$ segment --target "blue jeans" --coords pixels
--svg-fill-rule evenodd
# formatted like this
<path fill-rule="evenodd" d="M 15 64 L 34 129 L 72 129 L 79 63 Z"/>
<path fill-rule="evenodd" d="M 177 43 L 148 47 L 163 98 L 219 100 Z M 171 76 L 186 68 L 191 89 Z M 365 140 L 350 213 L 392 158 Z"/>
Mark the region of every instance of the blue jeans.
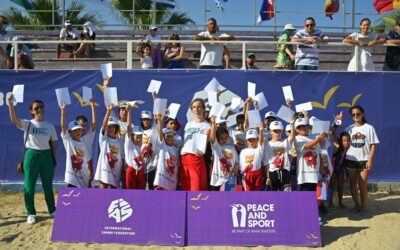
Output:
<path fill-rule="evenodd" d="M 318 70 L 318 66 L 304 65 L 296 65 L 296 70 Z"/>

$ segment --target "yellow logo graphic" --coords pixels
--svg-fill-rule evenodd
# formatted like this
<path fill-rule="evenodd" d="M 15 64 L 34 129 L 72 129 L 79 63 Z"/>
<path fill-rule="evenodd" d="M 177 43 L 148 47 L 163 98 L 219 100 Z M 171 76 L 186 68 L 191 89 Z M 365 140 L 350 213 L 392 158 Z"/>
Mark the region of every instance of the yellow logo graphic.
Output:
<path fill-rule="evenodd" d="M 337 107 L 353 107 L 358 100 L 361 96 L 362 95 L 361 93 L 357 95 L 352 99 L 352 103 L 351 104 L 349 103 L 343 102 L 337 105 Z"/>
<path fill-rule="evenodd" d="M 96 84 L 97 86 L 100 90 L 100 91 L 104 93 L 104 89 L 107 88 L 101 84 Z M 118 100 L 118 105 L 116 106 L 118 106 L 123 103 L 128 102 L 130 101 L 128 100 L 120 100 L 119 102 Z M 138 108 L 138 105 L 136 104 L 132 107 L 137 108 Z"/>
<path fill-rule="evenodd" d="M 315 101 L 312 101 L 312 105 L 315 109 L 316 108 L 326 109 L 331 98 L 335 93 L 340 86 L 341 85 L 336 85 L 328 90 L 325 95 L 324 97 L 323 104 L 320 103 Z M 359 93 L 353 98 L 351 103 L 343 102 L 340 103 L 336 106 L 339 107 L 351 107 L 355 105 L 358 100 L 362 95 L 362 93 Z"/>
<path fill-rule="evenodd" d="M 233 156 L 231 151 L 227 149 L 226 148 L 223 152 L 224 157 L 228 159 L 231 159 Z"/>
<path fill-rule="evenodd" d="M 253 155 L 249 155 L 245 157 L 245 162 L 246 164 L 250 164 L 253 163 L 253 160 L 255 156 L 253 153 Z"/>
<path fill-rule="evenodd" d="M 77 98 L 79 102 L 82 107 L 86 106 L 90 106 L 90 103 L 88 102 L 83 102 L 83 99 L 79 93 L 75 92 L 73 92 L 73 95 Z M 95 106 L 99 106 L 99 104 L 95 102 Z"/>

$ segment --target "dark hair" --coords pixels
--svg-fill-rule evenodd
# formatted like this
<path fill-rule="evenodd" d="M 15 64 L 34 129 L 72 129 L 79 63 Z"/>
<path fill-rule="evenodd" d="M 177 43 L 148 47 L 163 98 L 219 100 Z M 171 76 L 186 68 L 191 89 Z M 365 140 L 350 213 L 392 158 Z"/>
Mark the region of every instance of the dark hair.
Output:
<path fill-rule="evenodd" d="M 363 108 L 359 105 L 355 105 L 355 106 L 349 108 L 349 113 L 352 117 L 352 113 L 353 109 L 357 109 L 360 110 L 363 115 L 362 122 L 365 123 L 367 122 L 364 113 L 365 115 L 365 112 Z"/>
<path fill-rule="evenodd" d="M 180 38 L 178 34 L 173 33 L 169 38 L 169 40 L 180 40 Z M 177 47 L 180 47 L 181 45 L 181 43 L 176 43 Z"/>
<path fill-rule="evenodd" d="M 345 131 L 341 133 L 340 132 L 339 138 L 339 142 L 340 146 L 343 146 L 343 137 L 348 137 L 351 141 L 351 137 L 349 133 Z"/>
<path fill-rule="evenodd" d="M 238 114 L 236 117 L 236 121 L 239 119 L 245 119 L 245 118 L 244 114 Z"/>
<path fill-rule="evenodd" d="M 83 122 L 87 123 L 88 121 L 87 117 L 83 115 L 80 115 L 76 116 L 75 120 L 78 121 L 82 120 Z"/>
<path fill-rule="evenodd" d="M 371 24 L 371 20 L 368 18 L 363 18 L 362 20 L 361 18 L 360 25 L 365 21 L 366 21 L 370 22 L 368 23 Z"/>
<path fill-rule="evenodd" d="M 201 102 L 203 108 L 205 111 L 205 103 L 203 99 L 201 98 L 196 98 L 192 100 L 190 107 L 191 110 L 192 108 L 193 103 L 197 102 Z"/>
<path fill-rule="evenodd" d="M 216 131 L 217 141 L 218 139 L 218 138 L 224 134 L 227 134 L 229 137 L 229 133 L 227 129 L 222 127 L 218 127 Z"/>
<path fill-rule="evenodd" d="M 33 109 L 33 105 L 36 103 L 41 104 L 44 108 L 44 102 L 40 100 L 35 100 L 31 101 L 31 102 L 29 106 L 29 110 L 32 111 Z M 31 114 L 32 117 L 35 117 L 33 116 L 35 115 Z"/>
<path fill-rule="evenodd" d="M 307 20 L 313 21 L 313 23 L 315 23 L 315 19 L 312 17 L 308 17 L 305 19 L 305 23 Z"/>
<path fill-rule="evenodd" d="M 211 21 L 215 23 L 216 24 L 217 24 L 217 20 L 214 18 L 210 18 L 206 21 L 208 22 Z"/>
<path fill-rule="evenodd" d="M 142 43 L 141 46 L 141 50 L 143 54 L 145 48 L 150 48 L 151 51 L 151 44 L 149 43 Z"/>

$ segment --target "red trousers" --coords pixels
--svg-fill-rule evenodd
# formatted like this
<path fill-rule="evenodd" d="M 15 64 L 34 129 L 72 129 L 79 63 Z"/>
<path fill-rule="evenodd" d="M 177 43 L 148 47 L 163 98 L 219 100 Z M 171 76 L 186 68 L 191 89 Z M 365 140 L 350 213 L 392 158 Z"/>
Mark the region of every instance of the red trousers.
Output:
<path fill-rule="evenodd" d="M 145 185 L 144 168 L 138 171 L 136 170 L 132 167 L 128 166 L 126 172 L 126 189 L 145 189 Z"/>
<path fill-rule="evenodd" d="M 181 157 L 181 166 L 180 177 L 181 187 L 183 191 L 207 191 L 207 177 L 205 160 L 203 156 L 197 156 L 193 154 L 186 154 Z"/>
<path fill-rule="evenodd" d="M 244 184 L 245 182 L 245 191 L 258 191 L 262 189 L 263 185 L 262 177 L 262 173 L 261 169 L 253 171 L 248 171 L 245 175 L 244 180 L 245 178 Z"/>

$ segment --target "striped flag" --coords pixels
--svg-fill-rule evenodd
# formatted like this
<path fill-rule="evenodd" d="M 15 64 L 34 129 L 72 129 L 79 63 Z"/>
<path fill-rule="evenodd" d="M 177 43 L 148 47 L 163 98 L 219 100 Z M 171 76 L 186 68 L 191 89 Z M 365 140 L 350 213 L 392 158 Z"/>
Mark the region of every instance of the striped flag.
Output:
<path fill-rule="evenodd" d="M 274 1 L 272 0 L 263 0 L 260 9 L 260 11 L 257 22 L 259 24 L 261 24 L 263 21 L 272 19 L 274 16 Z"/>
<path fill-rule="evenodd" d="M 26 9 L 27 10 L 32 10 L 33 8 L 33 7 L 29 0 L 9 0 L 12 2 Z"/>
<path fill-rule="evenodd" d="M 330 18 L 332 21 L 333 17 L 333 14 L 338 12 L 339 10 L 339 0 L 326 0 L 325 6 L 325 10 L 326 16 Z"/>
<path fill-rule="evenodd" d="M 373 6 L 377 11 L 380 14 L 384 12 L 391 11 L 391 10 L 400 8 L 400 0 L 374 0 Z"/>
<path fill-rule="evenodd" d="M 157 6 L 167 8 L 174 9 L 176 4 L 174 0 L 156 0 L 156 4 Z"/>

